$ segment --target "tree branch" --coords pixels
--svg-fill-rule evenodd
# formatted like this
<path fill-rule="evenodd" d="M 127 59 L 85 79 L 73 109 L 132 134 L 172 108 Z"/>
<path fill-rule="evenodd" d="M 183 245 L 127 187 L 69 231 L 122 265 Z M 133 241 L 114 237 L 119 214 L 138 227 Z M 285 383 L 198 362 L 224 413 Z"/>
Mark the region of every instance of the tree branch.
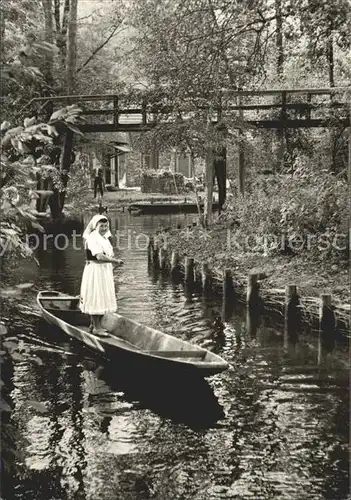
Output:
<path fill-rule="evenodd" d="M 107 45 L 107 44 L 116 33 L 117 29 L 119 28 L 120 24 L 116 26 L 115 26 L 110 34 L 105 40 L 105 41 L 98 46 L 87 59 L 77 70 L 77 74 L 78 73 L 85 67 L 89 64 L 89 63 L 101 49 Z"/>
<path fill-rule="evenodd" d="M 221 48 L 228 77 L 232 86 L 235 87 L 237 83 L 236 80 L 235 76 L 231 68 L 230 67 L 229 59 L 227 53 L 227 46 L 225 42 L 224 34 L 222 32 L 221 41 Z M 214 22 L 217 28 L 219 28 L 218 24 L 213 5 L 211 0 L 209 0 L 209 5 L 211 10 L 211 14 Z"/>
<path fill-rule="evenodd" d="M 89 19 L 97 12 L 98 12 L 99 9 L 95 9 L 93 12 L 87 15 L 80 18 L 78 18 L 77 22 L 79 23 L 84 20 Z"/>

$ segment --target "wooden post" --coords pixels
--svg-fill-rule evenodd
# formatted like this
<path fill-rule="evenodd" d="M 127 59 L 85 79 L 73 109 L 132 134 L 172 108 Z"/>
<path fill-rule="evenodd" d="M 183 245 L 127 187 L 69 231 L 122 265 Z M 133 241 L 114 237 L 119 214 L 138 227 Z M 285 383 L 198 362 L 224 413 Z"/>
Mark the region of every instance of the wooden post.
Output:
<path fill-rule="evenodd" d="M 210 288 L 211 282 L 211 276 L 210 272 L 209 265 L 208 263 L 203 263 L 201 267 L 201 278 L 203 290 L 206 291 Z"/>
<path fill-rule="evenodd" d="M 147 102 L 145 97 L 143 97 L 142 102 L 142 124 L 146 126 L 147 124 Z"/>
<path fill-rule="evenodd" d="M 160 247 L 159 250 L 159 265 L 160 269 L 164 269 L 166 268 L 167 252 L 165 248 L 164 247 Z"/>
<path fill-rule="evenodd" d="M 281 171 L 283 164 L 285 145 L 284 141 L 285 139 L 285 131 L 284 124 L 286 120 L 286 92 L 282 90 L 281 95 L 281 106 L 279 123 L 279 127 L 277 130 L 277 140 L 278 144 L 277 157 L 277 162 L 276 160 L 277 167 L 275 170 Z"/>
<path fill-rule="evenodd" d="M 307 93 L 307 108 L 306 117 L 309 121 L 311 118 L 311 103 L 312 95 L 311 93 Z"/>
<path fill-rule="evenodd" d="M 153 259 L 153 253 L 154 241 L 154 237 L 152 236 L 151 235 L 149 239 L 148 250 L 148 260 L 151 262 Z"/>
<path fill-rule="evenodd" d="M 291 285 L 287 285 L 285 291 L 284 321 L 284 347 L 287 348 L 290 340 L 294 344 L 296 343 L 298 338 L 299 324 L 299 298 L 297 292 L 297 286 L 293 284 Z"/>
<path fill-rule="evenodd" d="M 248 276 L 247 291 L 247 295 L 246 300 L 249 307 L 255 307 L 259 305 L 259 291 L 258 274 L 252 273 Z"/>
<path fill-rule="evenodd" d="M 194 259 L 189 257 L 186 257 L 185 260 L 185 282 L 189 284 L 193 283 L 194 279 Z"/>
<path fill-rule="evenodd" d="M 114 96 L 113 101 L 113 109 L 114 113 L 113 118 L 113 124 L 117 126 L 119 121 L 118 104 L 118 96 Z"/>
<path fill-rule="evenodd" d="M 159 267 L 159 259 L 158 246 L 156 242 L 153 242 L 152 251 L 152 258 L 155 269 Z"/>
<path fill-rule="evenodd" d="M 329 334 L 334 332 L 335 324 L 335 315 L 332 306 L 332 298 L 331 294 L 321 294 L 320 298 L 319 315 L 319 321 L 320 331 Z"/>
<path fill-rule="evenodd" d="M 113 156 L 113 160 L 115 175 L 115 184 L 114 182 L 115 187 L 119 187 L 119 159 L 118 154 L 116 154 Z"/>
<path fill-rule="evenodd" d="M 256 337 L 257 331 L 259 325 L 260 317 L 259 311 L 255 310 L 247 305 L 246 314 L 246 329 L 248 334 L 252 337 Z"/>
<path fill-rule="evenodd" d="M 230 269 L 226 269 L 223 274 L 223 294 L 224 296 L 228 296 L 232 295 L 234 290 L 233 286 L 233 282 L 231 270 Z"/>
<path fill-rule="evenodd" d="M 232 274 L 230 269 L 226 269 L 223 273 L 222 290 L 223 288 L 223 305 L 222 303 L 223 311 L 223 318 L 224 320 L 228 319 L 231 315 L 232 311 L 233 301 L 231 300 L 234 292 Z"/>
<path fill-rule="evenodd" d="M 319 317 L 319 334 L 318 357 L 318 362 L 321 362 L 326 352 L 330 352 L 334 349 L 335 343 L 335 339 L 334 335 L 336 323 L 336 319 L 332 304 L 332 298 L 331 294 L 320 294 Z"/>
<path fill-rule="evenodd" d="M 171 273 L 174 274 L 178 272 L 179 272 L 180 264 L 179 255 L 176 251 L 172 251 L 171 260 Z"/>

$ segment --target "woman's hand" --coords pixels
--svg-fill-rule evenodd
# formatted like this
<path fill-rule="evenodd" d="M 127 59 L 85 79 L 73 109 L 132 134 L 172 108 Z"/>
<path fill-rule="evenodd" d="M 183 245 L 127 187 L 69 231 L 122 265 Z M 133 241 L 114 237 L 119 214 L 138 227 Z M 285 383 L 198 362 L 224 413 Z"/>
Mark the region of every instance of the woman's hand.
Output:
<path fill-rule="evenodd" d="M 114 259 L 114 267 L 118 267 L 124 264 L 124 261 L 121 259 Z"/>
<path fill-rule="evenodd" d="M 123 260 L 114 258 L 115 257 L 110 257 L 102 253 L 98 254 L 97 253 L 96 257 L 98 261 L 111 263 L 115 266 L 119 266 L 123 264 L 124 264 Z"/>

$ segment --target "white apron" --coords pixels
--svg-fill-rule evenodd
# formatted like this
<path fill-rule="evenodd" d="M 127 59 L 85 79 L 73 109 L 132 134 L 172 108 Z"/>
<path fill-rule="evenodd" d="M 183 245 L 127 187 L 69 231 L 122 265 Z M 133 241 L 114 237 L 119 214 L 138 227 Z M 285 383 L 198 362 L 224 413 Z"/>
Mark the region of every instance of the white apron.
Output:
<path fill-rule="evenodd" d="M 102 315 L 111 312 L 117 311 L 117 305 L 113 273 L 113 267 L 112 263 L 101 263 L 101 261 L 88 260 L 83 271 L 80 294 L 80 308 L 83 313 L 93 315 Z M 101 252 L 108 256 L 113 256 L 113 248 L 106 236 L 99 235 L 99 231 L 95 230 L 90 233 L 86 239 L 86 246 L 91 252 L 94 257 Z"/>

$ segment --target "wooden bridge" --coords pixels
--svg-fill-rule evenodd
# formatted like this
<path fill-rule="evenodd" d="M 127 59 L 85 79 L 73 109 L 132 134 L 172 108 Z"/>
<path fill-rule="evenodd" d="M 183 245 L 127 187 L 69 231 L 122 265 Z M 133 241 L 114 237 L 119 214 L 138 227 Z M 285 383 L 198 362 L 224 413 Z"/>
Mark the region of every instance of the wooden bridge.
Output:
<path fill-rule="evenodd" d="M 48 120 L 54 110 L 76 103 L 82 110 L 82 115 L 87 118 L 85 123 L 78 126 L 82 132 L 145 132 L 162 123 L 174 123 L 180 115 L 183 120 L 195 116 L 197 112 L 203 112 L 204 119 L 209 117 L 213 124 L 224 123 L 227 116 L 232 123 L 229 128 L 237 128 L 241 135 L 245 126 L 284 131 L 293 128 L 309 128 L 318 127 L 329 128 L 338 127 L 345 128 L 350 126 L 351 94 L 351 87 L 340 87 L 336 88 L 319 88 L 222 91 L 219 101 L 218 95 L 213 99 L 196 98 L 184 102 L 183 108 L 174 106 L 165 94 L 145 94 L 138 97 L 134 96 L 110 94 L 84 95 L 73 95 L 33 98 L 23 110 L 28 108 L 39 115 L 44 115 Z M 64 139 L 61 163 L 61 176 L 65 188 L 67 184 L 74 133 L 69 128 Z M 219 201 L 221 206 L 225 198 L 225 181 L 226 171 L 225 162 L 214 166 L 219 188 Z M 50 201 L 53 217 L 59 217 L 62 211 L 66 191 L 60 193 L 55 191 Z M 239 191 L 244 194 L 244 184 L 245 172 L 243 151 L 239 152 Z M 349 168 L 351 176 L 351 163 L 349 158 Z"/>
<path fill-rule="evenodd" d="M 87 123 L 79 127 L 84 132 L 112 132 L 116 131 L 131 132 L 137 132 L 146 131 L 165 120 L 170 123 L 176 119 L 177 113 L 181 112 L 184 119 L 192 116 L 194 111 L 206 110 L 210 112 L 211 119 L 214 124 L 218 122 L 219 117 L 229 113 L 233 116 L 237 116 L 243 122 L 251 126 L 268 129 L 326 127 L 341 126 L 346 127 L 350 125 L 350 108 L 351 88 L 344 87 L 332 88 L 277 89 L 261 90 L 226 91 L 221 98 L 221 104 L 214 105 L 206 103 L 204 99 L 195 99 L 185 106 L 188 108 L 183 110 L 163 103 L 168 99 L 151 96 L 144 96 L 134 100 L 132 104 L 129 96 L 110 94 L 84 95 L 74 95 L 34 98 L 26 107 L 42 111 L 50 105 L 51 111 L 75 102 L 83 111 L 82 115 L 86 117 Z M 94 117 L 94 121 L 89 123 L 88 117 Z M 273 118 L 267 114 L 275 114 Z M 191 105 L 193 111 L 188 111 Z M 337 116 L 335 110 L 339 110 Z"/>

